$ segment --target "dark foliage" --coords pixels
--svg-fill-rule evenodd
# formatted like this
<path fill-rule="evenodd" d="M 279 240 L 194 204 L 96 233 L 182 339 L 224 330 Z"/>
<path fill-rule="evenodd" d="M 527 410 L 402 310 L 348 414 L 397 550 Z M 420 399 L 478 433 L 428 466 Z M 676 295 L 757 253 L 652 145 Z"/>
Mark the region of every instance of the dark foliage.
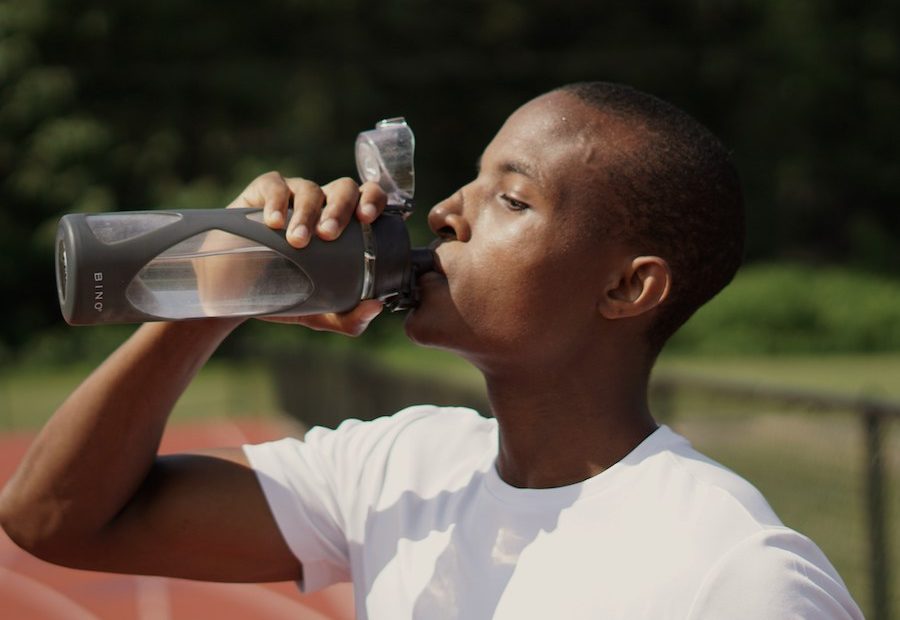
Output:
<path fill-rule="evenodd" d="M 900 170 L 895 146 L 900 140 L 900 7 L 894 3 L 750 0 L 619 3 L 497 0 L 446 2 L 427 0 L 309 0 L 104 2 L 85 0 L 7 0 L 0 5 L 0 279 L 5 301 L 0 324 L 0 347 L 16 351 L 33 333 L 58 323 L 51 255 L 56 219 L 68 211 L 222 206 L 254 175 L 273 168 L 319 180 L 353 173 L 352 144 L 356 133 L 383 116 L 406 115 L 418 135 L 419 203 L 423 209 L 470 177 L 481 148 L 511 110 L 531 96 L 567 82 L 597 79 L 625 82 L 678 104 L 710 127 L 733 152 L 747 192 L 750 258 L 800 258 L 897 273 L 900 229 Z"/>

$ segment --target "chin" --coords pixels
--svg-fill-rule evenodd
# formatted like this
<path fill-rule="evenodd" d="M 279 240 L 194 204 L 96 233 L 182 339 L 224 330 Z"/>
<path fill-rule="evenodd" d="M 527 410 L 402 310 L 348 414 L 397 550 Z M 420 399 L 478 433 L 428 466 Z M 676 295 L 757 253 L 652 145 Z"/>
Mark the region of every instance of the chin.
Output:
<path fill-rule="evenodd" d="M 404 320 L 404 330 L 408 338 L 413 342 L 421 346 L 438 346 L 435 341 L 440 331 L 433 321 L 429 321 L 428 313 L 420 306 L 409 311 Z"/>
<path fill-rule="evenodd" d="M 404 321 L 404 329 L 407 336 L 411 341 L 420 346 L 445 350 L 460 353 L 460 335 L 463 330 L 453 328 L 453 322 L 433 308 L 423 305 L 408 311 Z"/>
<path fill-rule="evenodd" d="M 420 303 L 415 307 L 408 311 L 404 320 L 404 329 L 408 338 L 418 345 L 431 347 L 438 346 L 441 339 L 442 332 L 446 332 L 449 324 L 446 310 L 449 304 L 445 294 L 447 289 L 443 287 L 439 291 L 430 280 L 422 283 Z"/>

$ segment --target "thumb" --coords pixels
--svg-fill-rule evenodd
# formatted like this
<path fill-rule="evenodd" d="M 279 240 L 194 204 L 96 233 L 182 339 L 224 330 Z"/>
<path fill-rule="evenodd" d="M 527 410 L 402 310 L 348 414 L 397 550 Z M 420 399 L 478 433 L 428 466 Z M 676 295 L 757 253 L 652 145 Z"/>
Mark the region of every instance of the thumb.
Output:
<path fill-rule="evenodd" d="M 362 334 L 371 322 L 382 311 L 383 303 L 378 300 L 367 300 L 362 302 L 350 311 L 343 313 L 327 313 L 315 315 L 282 317 L 278 316 L 268 317 L 260 317 L 264 320 L 271 322 L 295 324 L 299 324 L 318 331 L 329 331 L 354 336 Z"/>
<path fill-rule="evenodd" d="M 368 326 L 381 312 L 383 308 L 383 303 L 378 300 L 366 300 L 362 302 L 348 314 L 347 318 L 357 323 L 359 328 L 357 333 L 362 333 Z"/>

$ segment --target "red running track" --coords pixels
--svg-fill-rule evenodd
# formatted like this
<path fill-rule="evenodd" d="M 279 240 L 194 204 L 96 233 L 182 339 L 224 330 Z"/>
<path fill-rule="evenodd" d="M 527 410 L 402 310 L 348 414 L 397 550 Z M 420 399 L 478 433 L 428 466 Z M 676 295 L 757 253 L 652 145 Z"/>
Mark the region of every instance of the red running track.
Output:
<path fill-rule="evenodd" d="M 192 620 L 212 618 L 223 620 L 264 618 L 268 620 L 341 620 L 354 618 L 352 588 L 345 584 L 303 596 L 292 583 L 264 584 L 219 584 L 157 577 L 127 576 L 67 569 L 43 562 L 23 552 L 0 529 L 0 618 L 7 620 Z M 287 425 L 273 420 L 262 419 L 237 421 L 229 420 L 169 427 L 164 437 L 161 451 L 169 453 L 201 448 L 256 443 L 290 434 Z M 24 454 L 33 436 L 29 434 L 0 435 L 0 485 L 5 483 Z"/>

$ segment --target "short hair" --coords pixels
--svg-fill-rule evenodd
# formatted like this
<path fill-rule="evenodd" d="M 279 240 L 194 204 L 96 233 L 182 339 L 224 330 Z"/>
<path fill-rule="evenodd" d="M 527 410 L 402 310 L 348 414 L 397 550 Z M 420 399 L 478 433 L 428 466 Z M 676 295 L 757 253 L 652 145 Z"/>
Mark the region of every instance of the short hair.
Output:
<path fill-rule="evenodd" d="M 604 234 L 611 234 L 634 245 L 639 252 L 659 256 L 668 262 L 673 278 L 669 296 L 660 306 L 658 314 L 647 334 L 652 353 L 657 354 L 666 342 L 695 312 L 730 282 L 742 262 L 745 224 L 742 191 L 737 171 L 727 150 L 710 131 L 686 113 L 669 103 L 628 86 L 603 82 L 584 82 L 566 85 L 557 90 L 570 94 L 599 111 L 625 121 L 633 127 L 639 145 L 633 152 L 617 153 L 611 163 L 606 185 L 620 201 L 611 217 L 602 215 Z"/>

